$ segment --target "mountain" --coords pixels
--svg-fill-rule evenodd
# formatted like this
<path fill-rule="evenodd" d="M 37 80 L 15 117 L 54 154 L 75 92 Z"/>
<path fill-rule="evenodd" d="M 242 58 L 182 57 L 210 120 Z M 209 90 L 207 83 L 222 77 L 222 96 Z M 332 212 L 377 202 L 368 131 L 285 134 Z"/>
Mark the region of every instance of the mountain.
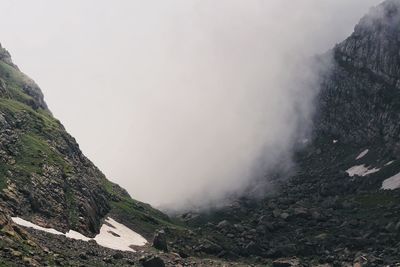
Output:
<path fill-rule="evenodd" d="M 351 36 L 324 55 L 318 57 L 317 62 L 322 63 L 330 62 L 328 71 L 321 74 L 321 90 L 315 102 L 317 107 L 315 114 L 313 135 L 307 146 L 295 155 L 296 173 L 286 182 L 281 183 L 279 191 L 261 201 L 244 198 L 224 209 L 206 214 L 184 214 L 189 225 L 200 227 L 206 223 L 204 231 L 221 233 L 225 237 L 224 244 L 229 244 L 222 250 L 227 256 L 237 257 L 284 258 L 287 265 L 276 266 L 300 266 L 300 262 L 306 266 L 322 264 L 337 266 L 351 266 L 355 263 L 371 266 L 393 266 L 400 261 L 400 152 L 400 0 L 389 0 L 374 8 L 359 22 Z M 290 257 L 297 257 L 290 263 Z"/>
<path fill-rule="evenodd" d="M 91 237 L 100 230 L 101 220 L 107 214 L 114 214 L 117 218 L 128 211 L 137 217 L 138 222 L 130 220 L 129 223 L 142 228 L 137 230 L 147 236 L 153 232 L 158 224 L 169 223 L 169 218 L 160 212 L 153 209 L 148 205 L 132 200 L 126 191 L 109 181 L 105 177 L 82 153 L 74 138 L 67 133 L 61 123 L 53 117 L 44 100 L 41 90 L 32 80 L 22 73 L 18 69 L 12 62 L 9 54 L 4 48 L 0 48 L 0 148 L 1 157 L 0 168 L 0 185 L 2 210 L 15 215 L 20 215 L 46 226 L 65 231 L 70 229 L 77 230 Z M 148 217 L 153 218 L 154 222 L 148 223 Z M 143 225 L 143 220 L 149 225 Z"/>
<path fill-rule="evenodd" d="M 75 139 L 68 134 L 63 126 L 52 114 L 45 103 L 43 95 L 37 84 L 19 70 L 12 61 L 9 52 L 0 46 L 0 212 L 0 266 L 42 266 L 46 265 L 71 266 L 117 266 L 138 264 L 141 256 L 147 256 L 151 258 L 155 251 L 150 246 L 154 235 L 158 230 L 165 229 L 165 235 L 171 243 L 170 250 L 186 255 L 192 251 L 192 247 L 199 246 L 199 239 L 190 230 L 149 205 L 132 199 L 124 189 L 106 179 L 102 172 L 88 159 L 82 153 Z M 119 236 L 118 231 L 126 235 L 130 234 L 140 240 L 148 240 L 147 245 L 140 247 L 142 254 L 131 253 L 119 254 L 109 247 L 122 245 L 127 236 Z M 176 256 L 164 253 L 163 256 L 166 262 L 174 260 Z M 106 238 L 116 238 L 112 243 L 101 234 L 105 231 Z M 94 242 L 85 242 L 92 238 Z M 79 240 L 67 238 L 72 236 Z M 33 225 L 37 230 L 28 227 Z M 174 262 L 185 260 L 181 258 Z M 58 235 L 51 235 L 49 231 Z"/>
<path fill-rule="evenodd" d="M 312 136 L 294 156 L 296 167 L 291 177 L 275 180 L 277 191 L 259 200 L 243 196 L 225 207 L 200 213 L 190 212 L 171 218 L 148 205 L 132 199 L 125 190 L 108 180 L 82 153 L 74 138 L 67 133 L 62 125 L 50 112 L 37 85 L 20 71 L 4 48 L 0 49 L 0 266 L 227 266 L 396 266 L 400 261 L 400 102 L 400 0 L 388 0 L 371 10 L 358 24 L 351 35 L 325 54 L 316 57 L 315 64 L 320 67 L 320 91 L 315 101 L 316 108 Z M 110 248 L 123 246 L 127 235 L 146 239 L 148 243 L 128 247 L 126 252 Z M 101 242 L 107 234 L 109 239 L 117 242 Z"/>

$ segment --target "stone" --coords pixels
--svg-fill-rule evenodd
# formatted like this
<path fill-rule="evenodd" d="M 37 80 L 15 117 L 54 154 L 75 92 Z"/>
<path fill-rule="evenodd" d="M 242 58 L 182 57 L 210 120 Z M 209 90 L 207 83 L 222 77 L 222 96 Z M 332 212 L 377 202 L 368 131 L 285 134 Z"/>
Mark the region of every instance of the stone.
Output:
<path fill-rule="evenodd" d="M 286 220 L 290 217 L 289 213 L 285 212 L 284 212 L 280 214 L 280 218 L 284 219 L 282 220 Z"/>
<path fill-rule="evenodd" d="M 165 267 L 165 263 L 164 262 L 160 257 L 151 255 L 149 256 L 147 256 L 143 257 L 139 260 L 143 267 Z"/>
<path fill-rule="evenodd" d="M 290 259 L 278 259 L 274 261 L 273 262 L 272 266 L 275 267 L 301 267 L 300 260 L 296 258 L 292 258 Z"/>
<path fill-rule="evenodd" d="M 160 230 L 155 233 L 152 246 L 157 249 L 160 250 L 165 251 L 163 252 L 168 252 L 168 248 L 166 234 L 164 230 Z"/>
<path fill-rule="evenodd" d="M 225 229 L 230 226 L 230 223 L 226 220 L 224 220 L 220 222 L 217 224 L 217 227 L 220 229 Z"/>
<path fill-rule="evenodd" d="M 114 259 L 119 260 L 123 259 L 124 257 L 122 253 L 120 252 L 118 252 L 114 254 L 113 257 Z"/>
<path fill-rule="evenodd" d="M 300 207 L 298 207 L 294 209 L 294 215 L 298 217 L 304 218 L 308 218 L 309 216 L 308 210 L 306 208 Z"/>

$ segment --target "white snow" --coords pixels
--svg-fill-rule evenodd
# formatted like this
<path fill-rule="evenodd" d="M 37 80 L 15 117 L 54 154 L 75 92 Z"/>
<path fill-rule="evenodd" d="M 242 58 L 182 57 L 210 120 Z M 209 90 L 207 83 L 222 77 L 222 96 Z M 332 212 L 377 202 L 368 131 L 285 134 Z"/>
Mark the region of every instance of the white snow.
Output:
<path fill-rule="evenodd" d="M 384 165 L 387 166 L 388 166 L 392 164 L 393 163 L 395 162 L 393 160 L 388 162 Z"/>
<path fill-rule="evenodd" d="M 113 227 L 106 224 L 107 223 L 103 224 L 100 230 L 100 234 L 95 237 L 94 239 L 99 245 L 113 249 L 117 250 L 128 251 L 135 251 L 130 247 L 131 245 L 138 246 L 142 246 L 146 244 L 147 240 L 140 235 L 130 229 L 124 225 L 117 222 L 111 218 L 107 218 L 106 221 L 109 224 L 113 226 Z"/>
<path fill-rule="evenodd" d="M 358 155 L 356 159 L 357 160 L 358 160 L 364 157 L 369 151 L 369 149 L 367 149 L 365 150 Z"/>
<path fill-rule="evenodd" d="M 91 240 L 92 238 L 87 237 L 78 232 L 72 230 L 68 230 L 70 231 L 66 233 L 65 236 L 69 238 L 78 240 L 87 241 Z"/>
<path fill-rule="evenodd" d="M 333 140 L 333 142 L 335 145 L 338 141 L 339 140 Z"/>
<path fill-rule="evenodd" d="M 374 168 L 370 169 L 361 176 L 366 176 L 370 174 L 376 173 L 376 172 L 380 171 L 380 168 Z"/>
<path fill-rule="evenodd" d="M 398 188 L 400 188 L 400 173 L 399 173 L 383 181 L 382 185 L 382 189 L 387 190 L 394 190 Z"/>
<path fill-rule="evenodd" d="M 45 228 L 38 225 L 32 223 L 21 218 L 17 217 L 12 217 L 12 220 L 17 224 L 22 226 L 31 228 L 42 231 L 47 232 L 53 234 L 60 235 L 64 235 L 63 233 L 51 228 Z"/>
<path fill-rule="evenodd" d="M 133 231 L 124 225 L 119 223 L 111 218 L 109 217 L 104 221 L 107 222 L 103 224 L 98 235 L 94 238 L 90 238 L 85 236 L 78 232 L 70 230 L 65 234 L 54 229 L 50 228 L 45 228 L 30 222 L 18 217 L 12 217 L 12 220 L 17 224 L 21 226 L 28 227 L 53 234 L 66 236 L 68 238 L 85 241 L 94 240 L 101 246 L 116 250 L 129 251 L 136 252 L 129 246 L 142 246 L 146 244 L 147 240 L 137 233 Z"/>
<path fill-rule="evenodd" d="M 381 170 L 378 168 L 374 168 L 370 169 L 363 164 L 364 165 L 357 165 L 352 167 L 345 171 L 352 177 L 356 175 L 361 176 L 366 176 L 370 174 L 375 173 Z"/>

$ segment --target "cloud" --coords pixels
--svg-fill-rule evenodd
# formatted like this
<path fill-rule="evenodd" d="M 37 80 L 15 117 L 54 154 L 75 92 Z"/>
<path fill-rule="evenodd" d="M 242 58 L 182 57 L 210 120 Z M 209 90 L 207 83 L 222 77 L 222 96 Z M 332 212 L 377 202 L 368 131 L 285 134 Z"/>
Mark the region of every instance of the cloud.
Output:
<path fill-rule="evenodd" d="M 9 11 L 2 18 L 2 42 L 12 53 L 17 64 L 40 84 L 50 107 L 77 139 L 86 154 L 113 180 L 125 187 L 133 197 L 152 204 L 177 209 L 193 205 L 207 205 L 220 202 L 228 194 L 242 191 L 257 177 L 278 165 L 290 164 L 290 154 L 299 132 L 306 133 L 310 126 L 309 121 L 312 110 L 312 101 L 316 92 L 314 71 L 305 63 L 312 55 L 324 52 L 351 33 L 353 26 L 369 7 L 380 1 L 310 0 L 291 1 L 287 0 L 225 0 L 115 1 L 63 1 L 55 3 L 51 1 L 7 1 L 3 2 Z"/>

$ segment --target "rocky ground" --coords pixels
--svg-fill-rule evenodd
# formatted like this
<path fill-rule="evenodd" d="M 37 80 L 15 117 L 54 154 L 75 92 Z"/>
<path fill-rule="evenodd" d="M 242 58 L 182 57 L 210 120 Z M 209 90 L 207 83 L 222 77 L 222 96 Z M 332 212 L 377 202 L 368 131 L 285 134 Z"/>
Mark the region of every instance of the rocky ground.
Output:
<path fill-rule="evenodd" d="M 321 158 L 311 155 L 305 158 L 304 164 L 309 164 L 309 169 L 305 169 L 292 178 L 290 182 L 283 185 L 280 192 L 275 196 L 268 197 L 261 202 L 254 200 L 242 199 L 234 205 L 207 215 L 201 214 L 188 214 L 184 216 L 189 224 L 198 228 L 205 235 L 217 232 L 224 236 L 220 243 L 220 248 L 216 252 L 220 255 L 233 258 L 248 257 L 258 257 L 271 259 L 296 257 L 305 265 L 329 264 L 329 266 L 350 266 L 358 262 L 366 266 L 394 266 L 400 262 L 400 191 L 365 190 L 366 178 L 362 177 L 351 178 L 340 169 L 344 167 L 336 164 L 322 169 L 315 168 L 313 161 Z M 372 180 L 382 180 L 377 174 Z M 399 165 L 389 167 L 399 170 Z M 331 175 L 325 175 L 330 169 Z M 205 222 L 207 226 L 201 227 Z"/>
<path fill-rule="evenodd" d="M 10 223 L 5 217 L 0 215 L 0 266 L 75 266 L 138 266 L 151 267 L 174 266 L 250 266 L 252 265 L 235 262 L 229 262 L 216 259 L 196 258 L 171 252 L 164 252 L 156 249 L 149 245 L 134 248 L 137 252 L 128 252 L 118 251 L 102 247 L 93 241 L 88 242 L 70 239 L 60 235 L 55 235 L 30 228 L 20 227 Z"/>

